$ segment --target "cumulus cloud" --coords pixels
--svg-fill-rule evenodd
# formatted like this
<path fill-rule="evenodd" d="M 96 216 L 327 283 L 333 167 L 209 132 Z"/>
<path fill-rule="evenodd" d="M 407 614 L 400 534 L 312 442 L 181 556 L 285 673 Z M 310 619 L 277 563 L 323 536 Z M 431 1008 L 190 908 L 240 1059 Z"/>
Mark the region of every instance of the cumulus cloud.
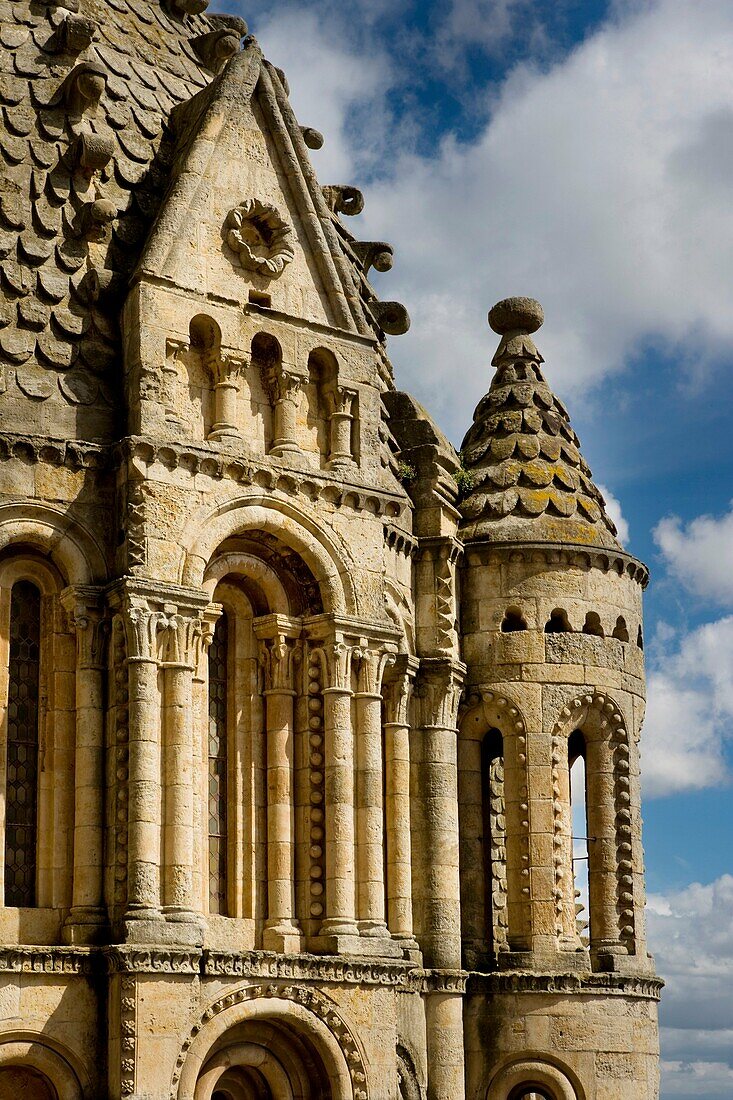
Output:
<path fill-rule="evenodd" d="M 668 570 L 689 590 L 703 597 L 725 605 L 733 605 L 733 571 L 730 566 L 733 561 L 733 503 L 729 512 L 719 517 L 705 515 L 697 517 L 685 525 L 677 516 L 667 517 L 660 521 L 654 532 L 654 538 L 664 557 Z"/>
<path fill-rule="evenodd" d="M 628 523 L 623 514 L 621 504 L 617 497 L 604 485 L 598 484 L 598 487 L 605 499 L 607 513 L 616 526 L 619 540 L 624 547 L 628 547 L 629 537 L 629 528 Z"/>
<path fill-rule="evenodd" d="M 657 969 L 667 982 L 664 998 L 664 1025 L 661 1035 L 662 1055 L 662 1095 L 682 1100 L 718 1100 L 733 1093 L 733 1004 L 729 995 L 733 976 L 733 875 L 724 875 L 710 884 L 693 883 L 683 889 L 663 895 L 651 895 L 648 900 L 647 915 L 649 943 L 656 958 Z"/>
<path fill-rule="evenodd" d="M 728 214 L 733 140 L 733 10 L 727 0 L 692 5 L 686 0 L 617 5 L 615 14 L 556 64 L 539 68 L 527 62 L 514 68 L 498 92 L 492 86 L 475 110 L 489 119 L 474 142 L 460 143 L 449 133 L 428 156 L 414 152 L 420 145 L 392 109 L 392 94 L 406 95 L 399 64 L 376 39 L 364 51 L 363 30 L 350 36 L 342 22 L 319 19 L 316 10 L 282 5 L 255 28 L 272 59 L 287 69 L 300 121 L 323 129 L 328 145 L 313 158 L 323 181 L 366 183 L 367 207 L 356 232 L 396 245 L 395 270 L 378 280 L 380 295 L 404 300 L 414 318 L 411 333 L 391 343 L 400 382 L 429 402 L 456 441 L 468 425 L 468 403 L 487 389 L 494 341 L 484 322 L 489 305 L 510 293 L 530 293 L 542 299 L 548 320 L 538 342 L 548 360 L 548 375 L 561 394 L 581 390 L 625 366 L 644 341 L 660 343 L 696 365 L 733 346 L 733 314 L 728 307 L 733 291 L 733 223 Z M 455 40 L 469 12 L 486 0 L 465 0 L 451 6 Z M 510 21 L 518 6 L 507 2 L 493 5 Z"/>
<path fill-rule="evenodd" d="M 702 626 L 679 638 L 673 632 L 662 630 L 650 652 L 650 668 L 647 685 L 647 706 L 643 740 L 643 779 L 645 793 L 650 796 L 661 796 L 723 784 L 729 780 L 725 756 L 725 744 L 733 738 L 733 616 L 728 616 Z"/>

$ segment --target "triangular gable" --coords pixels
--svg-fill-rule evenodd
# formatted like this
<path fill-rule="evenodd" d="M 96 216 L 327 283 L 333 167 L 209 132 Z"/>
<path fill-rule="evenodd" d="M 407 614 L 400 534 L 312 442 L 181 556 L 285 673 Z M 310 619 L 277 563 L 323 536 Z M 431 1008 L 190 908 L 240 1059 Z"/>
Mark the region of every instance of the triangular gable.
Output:
<path fill-rule="evenodd" d="M 273 309 L 347 331 L 373 334 L 362 308 L 354 274 L 334 232 L 330 216 L 306 152 L 303 138 L 277 74 L 263 59 L 258 45 L 252 40 L 210 85 L 174 111 L 171 121 L 176 139 L 170 185 L 139 262 L 135 278 L 149 277 L 201 295 L 245 304 L 253 295 L 269 295 Z M 245 244 L 258 241 L 263 207 L 275 212 L 270 219 L 287 244 L 273 270 L 254 265 Z M 255 244 L 251 250 L 256 261 L 264 251 Z M 241 225 L 239 237 L 230 233 Z"/>

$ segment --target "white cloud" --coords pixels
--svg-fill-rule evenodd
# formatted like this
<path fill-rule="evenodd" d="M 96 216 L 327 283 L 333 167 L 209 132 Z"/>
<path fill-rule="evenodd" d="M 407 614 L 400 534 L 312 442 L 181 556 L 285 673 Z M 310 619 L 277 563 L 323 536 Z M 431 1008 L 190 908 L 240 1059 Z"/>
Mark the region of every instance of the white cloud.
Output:
<path fill-rule="evenodd" d="M 629 528 L 628 523 L 623 514 L 621 504 L 617 497 L 604 485 L 598 484 L 599 489 L 605 499 L 606 511 L 616 526 L 619 540 L 624 547 L 628 547 L 629 537 Z"/>
<path fill-rule="evenodd" d="M 719 517 L 705 515 L 697 517 L 686 525 L 676 516 L 667 517 L 660 521 L 654 531 L 654 537 L 664 557 L 669 571 L 690 591 L 724 605 L 733 605 L 733 504 L 729 512 Z"/>
<path fill-rule="evenodd" d="M 733 312 L 727 307 L 733 294 L 733 223 L 728 214 L 733 140 L 733 8 L 724 0 L 692 5 L 686 0 L 657 0 L 653 3 L 620 5 L 617 14 L 550 69 L 521 65 L 477 109 L 491 108 L 490 120 L 474 143 L 462 144 L 447 135 L 433 156 L 416 156 L 409 128 L 397 127 L 389 96 L 405 77 L 375 37 L 364 50 L 362 33 L 317 17 L 317 11 L 282 6 L 256 28 L 269 56 L 287 70 L 299 120 L 324 130 L 328 144 L 313 160 L 323 181 L 364 183 L 368 166 L 382 175 L 367 188 L 366 214 L 350 226 L 375 239 L 390 239 L 396 248 L 395 269 L 377 280 L 381 295 L 403 299 L 413 318 L 412 332 L 391 344 L 401 383 L 427 401 L 456 441 L 468 426 L 469 406 L 487 388 L 495 339 L 486 327 L 486 312 L 496 299 L 515 293 L 530 293 L 542 299 L 548 320 L 539 342 L 547 358 L 549 378 L 560 392 L 579 391 L 621 367 L 645 339 L 664 341 L 697 365 L 733 345 Z M 485 0 L 453 4 L 456 40 L 467 12 Z M 509 20 L 514 5 L 503 5 Z"/>
<path fill-rule="evenodd" d="M 698 627 L 680 639 L 663 630 L 650 651 L 650 668 L 647 685 L 647 708 L 642 741 L 642 771 L 645 795 L 660 796 L 719 785 L 729 780 L 725 756 L 725 745 L 733 736 L 733 615 Z"/>
<path fill-rule="evenodd" d="M 680 1100 L 718 1100 L 733 1093 L 733 996 L 733 876 L 726 874 L 709 884 L 693 883 L 681 890 L 649 898 L 647 915 L 649 942 L 656 959 L 657 969 L 668 983 L 663 995 L 661 1040 L 662 1052 L 662 1095 Z"/>

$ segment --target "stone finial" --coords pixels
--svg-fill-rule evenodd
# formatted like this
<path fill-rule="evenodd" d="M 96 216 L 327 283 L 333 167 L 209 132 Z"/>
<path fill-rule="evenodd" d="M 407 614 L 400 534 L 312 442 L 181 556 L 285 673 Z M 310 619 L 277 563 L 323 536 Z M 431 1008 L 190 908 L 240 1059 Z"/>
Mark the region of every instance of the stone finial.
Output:
<path fill-rule="evenodd" d="M 115 146 L 112 138 L 103 134 L 96 134 L 85 131 L 79 134 L 70 152 L 70 158 L 75 170 L 89 180 L 95 172 L 100 171 L 107 165 L 112 157 Z"/>
<path fill-rule="evenodd" d="M 207 8 L 210 0 L 170 0 L 170 8 L 173 13 L 180 18 L 184 18 L 187 15 L 201 15 Z"/>
<path fill-rule="evenodd" d="M 239 51 L 241 39 L 237 32 L 225 28 L 198 35 L 191 40 L 192 47 L 203 64 L 212 71 L 216 72 L 232 57 Z"/>
<path fill-rule="evenodd" d="M 544 320 L 542 305 L 534 299 L 526 297 L 510 297 L 499 302 L 489 311 L 488 320 L 492 329 L 503 337 L 492 360 L 492 365 L 497 366 L 506 355 L 535 359 L 539 362 L 543 361 L 530 335 L 540 328 Z"/>
<path fill-rule="evenodd" d="M 541 305 L 537 300 L 527 297 L 511 297 L 500 301 L 489 311 L 488 320 L 490 327 L 497 333 L 501 335 L 509 335 L 513 333 L 530 334 L 538 330 L 544 322 L 544 313 Z"/>
<path fill-rule="evenodd" d="M 104 68 L 96 62 L 81 62 L 68 74 L 61 88 L 62 98 L 71 116 L 79 117 L 89 111 L 95 111 L 106 86 L 107 74 Z"/>
<path fill-rule="evenodd" d="M 323 185 L 322 190 L 325 201 L 332 213 L 353 216 L 361 213 L 364 207 L 364 198 L 362 192 L 355 187 L 348 185 Z"/>
<path fill-rule="evenodd" d="M 324 138 L 322 134 L 314 128 L 302 126 L 300 128 L 305 145 L 312 150 L 319 150 L 324 145 Z"/>
<path fill-rule="evenodd" d="M 385 272 L 391 269 L 393 265 L 393 247 L 386 242 L 368 241 L 364 242 L 358 241 L 352 241 L 351 247 L 361 264 L 363 272 L 366 276 L 372 266 L 379 272 Z"/>

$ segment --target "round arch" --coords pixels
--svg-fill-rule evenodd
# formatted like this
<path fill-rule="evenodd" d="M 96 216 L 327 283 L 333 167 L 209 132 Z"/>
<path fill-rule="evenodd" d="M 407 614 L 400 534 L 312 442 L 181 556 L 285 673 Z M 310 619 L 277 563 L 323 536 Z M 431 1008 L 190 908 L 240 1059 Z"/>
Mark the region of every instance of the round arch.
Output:
<path fill-rule="evenodd" d="M 512 1100 L 525 1085 L 528 1089 L 534 1088 L 548 1093 L 552 1100 L 586 1100 L 586 1094 L 576 1075 L 567 1067 L 549 1059 L 545 1054 L 528 1053 L 498 1069 L 493 1078 L 485 1095 L 485 1100 Z"/>
<path fill-rule="evenodd" d="M 33 501 L 22 501 L 0 505 L 0 552 L 14 544 L 32 547 L 50 558 L 69 584 L 89 584 L 105 580 L 107 576 L 107 567 L 104 553 L 94 536 L 77 521 L 71 519 L 68 514 L 51 506 Z"/>
<path fill-rule="evenodd" d="M 68 1051 L 56 1044 L 52 1044 L 46 1039 L 29 1033 L 13 1033 L 2 1037 L 0 1044 L 0 1071 L 15 1068 L 35 1072 L 51 1086 L 53 1100 L 90 1100 L 92 1093 L 90 1081 L 82 1066 Z"/>
<path fill-rule="evenodd" d="M 301 557 L 313 574 L 320 588 L 324 610 L 329 614 L 358 615 L 358 597 L 352 580 L 349 557 L 344 547 L 337 544 L 332 535 L 325 532 L 308 514 L 286 501 L 257 495 L 238 497 L 223 504 L 212 511 L 202 509 L 192 516 L 181 535 L 183 551 L 179 572 L 180 583 L 200 588 L 206 571 L 218 547 L 228 539 L 254 531 L 263 531 L 276 537 Z"/>
<path fill-rule="evenodd" d="M 329 1000 L 312 990 L 296 988 L 274 990 L 270 987 L 249 987 L 228 994 L 205 1011 L 200 1027 L 194 1028 L 181 1053 L 172 1085 L 171 1100 L 211 1100 L 218 1080 L 233 1067 L 258 1068 L 272 1084 L 285 1073 L 294 1100 L 308 1100 L 307 1082 L 303 1074 L 303 1060 L 306 1050 L 312 1064 L 317 1063 L 330 1091 L 328 1100 L 364 1100 L 366 1093 L 355 1087 L 355 1077 L 365 1078 L 363 1059 L 356 1042 Z M 277 996 L 277 993 L 290 993 L 291 997 Z M 274 1060 L 267 1060 L 265 1054 L 274 1056 Z"/>
<path fill-rule="evenodd" d="M 213 600 L 218 583 L 232 576 L 245 578 L 260 590 L 265 603 L 270 612 L 286 615 L 290 613 L 288 596 L 280 579 L 272 568 L 264 561 L 251 554 L 236 552 L 228 552 L 217 556 L 207 567 L 204 574 L 203 586 Z"/>

